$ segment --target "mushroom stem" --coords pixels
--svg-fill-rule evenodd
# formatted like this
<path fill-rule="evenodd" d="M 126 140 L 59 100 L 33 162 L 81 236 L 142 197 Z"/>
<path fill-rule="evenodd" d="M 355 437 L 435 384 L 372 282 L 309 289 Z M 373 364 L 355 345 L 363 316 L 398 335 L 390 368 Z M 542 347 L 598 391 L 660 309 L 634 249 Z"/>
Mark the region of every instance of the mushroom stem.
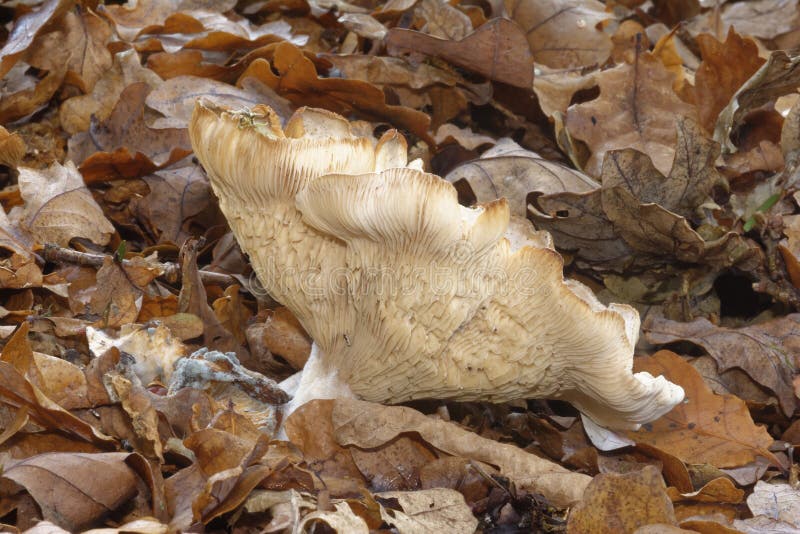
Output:
<path fill-rule="evenodd" d="M 357 398 L 345 381 L 340 378 L 336 369 L 326 365 L 324 356 L 321 349 L 317 343 L 313 343 L 310 355 L 302 371 L 281 382 L 281 387 L 288 393 L 293 395 L 292 399 L 283 406 L 283 418 L 284 423 L 295 410 L 310 400 L 319 399 Z M 287 439 L 282 424 L 277 439 Z"/>

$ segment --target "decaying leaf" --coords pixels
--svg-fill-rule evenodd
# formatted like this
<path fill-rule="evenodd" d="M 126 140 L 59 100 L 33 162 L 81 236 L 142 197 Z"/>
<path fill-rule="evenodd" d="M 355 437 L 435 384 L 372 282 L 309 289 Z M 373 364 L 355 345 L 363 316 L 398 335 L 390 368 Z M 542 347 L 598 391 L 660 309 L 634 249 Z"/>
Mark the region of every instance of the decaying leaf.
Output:
<path fill-rule="evenodd" d="M 137 490 L 137 475 L 125 462 L 130 453 L 109 453 L 95 454 L 73 453 L 51 453 L 39 455 L 20 461 L 3 472 L 3 477 L 19 484 L 33 496 L 42 511 L 44 518 L 73 531 L 80 530 L 92 524 L 106 514 L 118 508 L 134 496 Z"/>
<path fill-rule="evenodd" d="M 651 357 L 639 358 L 635 363 L 635 370 L 649 372 L 654 375 L 663 375 L 682 386 L 686 393 L 686 401 L 655 422 L 645 425 L 637 432 L 626 432 L 626 436 L 638 443 L 644 443 L 673 454 L 685 462 L 697 464 L 707 463 L 720 467 L 737 467 L 752 461 L 758 456 L 774 460 L 768 449 L 773 441 L 765 429 L 754 424 L 745 403 L 736 397 L 715 395 L 706 385 L 697 371 L 675 354 L 668 351 L 660 351 Z"/>
<path fill-rule="evenodd" d="M 312 62 L 294 45 L 283 42 L 276 47 L 272 65 L 261 59 L 254 61 L 242 75 L 242 79 L 250 76 L 255 77 L 291 101 L 324 108 L 342 114 L 357 113 L 368 119 L 384 120 L 400 128 L 407 130 L 424 139 L 430 139 L 427 131 L 431 119 L 423 113 L 399 106 L 388 105 L 382 92 L 371 84 L 361 81 L 318 77 Z M 273 73 L 272 66 L 278 71 L 277 75 Z"/>
<path fill-rule="evenodd" d="M 554 68 L 569 68 L 603 64 L 611 53 L 612 45 L 610 36 L 604 33 L 599 26 L 612 17 L 606 12 L 602 3 L 594 0 L 549 0 L 545 1 L 533 0 L 505 0 L 505 8 L 508 16 L 525 31 L 530 48 L 536 62 Z"/>
<path fill-rule="evenodd" d="M 672 504 L 666 492 L 666 488 L 658 470 L 652 466 L 647 466 L 639 471 L 621 475 L 610 473 L 597 475 L 588 486 L 583 500 L 571 510 L 567 527 L 567 532 L 596 532 L 602 526 L 610 531 L 625 532 L 632 532 L 641 526 L 656 523 L 660 523 L 673 525 L 677 523 Z"/>
<path fill-rule="evenodd" d="M 798 365 L 796 358 L 800 351 L 800 313 L 791 315 L 763 323 L 736 329 L 716 326 L 701 317 L 690 323 L 681 323 L 660 318 L 648 322 L 644 328 L 648 341 L 655 344 L 671 343 L 681 340 L 700 345 L 717 363 L 720 371 L 736 368 L 742 369 L 755 381 L 777 395 L 784 413 L 790 417 L 797 405 L 793 381 Z"/>
<path fill-rule="evenodd" d="M 672 89 L 673 76 L 656 57 L 647 52 L 636 53 L 634 64 L 623 64 L 597 74 L 597 80 L 600 90 L 599 98 L 585 103 L 572 106 L 567 110 L 565 125 L 571 136 L 585 142 L 593 153 L 585 165 L 586 172 L 592 176 L 599 176 L 602 162 L 607 152 L 615 149 L 632 148 L 647 154 L 660 172 L 666 174 L 672 164 L 676 146 L 675 127 L 679 117 L 695 117 L 695 108 L 679 99 Z"/>
<path fill-rule="evenodd" d="M 19 185 L 22 196 L 26 203 L 24 209 L 19 216 L 26 229 L 30 231 L 36 241 L 42 244 L 53 243 L 63 246 L 68 246 L 70 240 L 76 237 L 86 238 L 98 244 L 106 244 L 115 230 L 105 217 L 102 210 L 84 184 L 83 179 L 71 160 L 65 166 L 55 163 L 43 171 L 31 169 L 20 169 Z"/>
<path fill-rule="evenodd" d="M 557 465 L 529 454 L 511 445 L 496 443 L 463 430 L 450 423 L 427 418 L 413 409 L 402 407 L 387 407 L 355 400 L 340 399 L 335 401 L 332 416 L 336 440 L 343 445 L 354 445 L 364 448 L 372 448 L 388 442 L 404 432 L 416 432 L 429 444 L 449 454 L 475 459 L 498 467 L 503 475 L 509 477 L 521 488 L 529 488 L 545 495 L 553 504 L 578 503 L 589 480 L 587 476 L 570 472 Z"/>
<path fill-rule="evenodd" d="M 563 192 L 573 192 L 580 193 L 594 190 L 600 186 L 595 181 L 583 174 L 558 163 L 544 159 L 534 152 L 524 150 L 509 139 L 503 139 L 493 148 L 487 151 L 478 159 L 461 165 L 449 173 L 445 178 L 454 183 L 464 180 L 468 183 L 478 203 L 483 203 L 504 197 L 509 200 L 513 215 L 524 217 L 527 211 L 527 196 L 532 193 L 553 194 Z"/>
<path fill-rule="evenodd" d="M 394 28 L 389 30 L 386 40 L 390 53 L 395 54 L 411 51 L 425 54 L 444 59 L 455 65 L 478 73 L 490 79 L 526 89 L 530 89 L 534 81 L 533 57 L 525 44 L 525 37 L 515 23 L 503 18 L 497 18 L 485 24 L 472 33 L 456 40 L 433 37 L 416 31 Z"/>

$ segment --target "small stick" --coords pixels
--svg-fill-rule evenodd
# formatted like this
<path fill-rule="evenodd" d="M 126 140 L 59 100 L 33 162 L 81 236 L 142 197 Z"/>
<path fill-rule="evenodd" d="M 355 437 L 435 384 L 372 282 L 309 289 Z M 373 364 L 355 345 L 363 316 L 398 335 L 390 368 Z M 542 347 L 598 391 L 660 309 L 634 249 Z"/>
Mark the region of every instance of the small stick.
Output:
<path fill-rule="evenodd" d="M 43 258 L 47 261 L 57 263 L 67 263 L 85 266 L 98 267 L 102 266 L 106 258 L 111 258 L 112 255 L 88 253 L 66 248 L 53 244 L 45 244 L 43 254 Z M 228 286 L 240 283 L 235 277 L 221 273 L 199 270 L 200 280 L 204 283 Z M 171 262 L 158 262 L 151 265 L 161 270 L 161 277 L 172 283 L 180 279 L 181 268 L 179 264 Z M 130 260 L 122 260 L 123 265 L 131 265 Z"/>

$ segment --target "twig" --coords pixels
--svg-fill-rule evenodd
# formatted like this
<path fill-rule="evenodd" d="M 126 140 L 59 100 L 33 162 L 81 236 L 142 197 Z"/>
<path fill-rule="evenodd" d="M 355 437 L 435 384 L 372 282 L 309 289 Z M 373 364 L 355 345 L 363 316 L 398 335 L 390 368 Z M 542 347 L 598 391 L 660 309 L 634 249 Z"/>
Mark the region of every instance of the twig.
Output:
<path fill-rule="evenodd" d="M 45 244 L 43 254 L 43 258 L 47 261 L 57 263 L 67 263 L 85 266 L 98 267 L 102 266 L 107 257 L 111 259 L 112 255 L 88 253 L 65 248 L 52 244 Z M 198 270 L 199 275 L 203 283 L 227 286 L 240 283 L 237 279 L 230 275 L 202 270 Z M 156 262 L 149 264 L 161 271 L 160 277 L 165 278 L 168 282 L 173 283 L 180 279 L 181 269 L 179 264 L 171 262 Z M 131 260 L 123 260 L 123 265 L 132 265 Z"/>

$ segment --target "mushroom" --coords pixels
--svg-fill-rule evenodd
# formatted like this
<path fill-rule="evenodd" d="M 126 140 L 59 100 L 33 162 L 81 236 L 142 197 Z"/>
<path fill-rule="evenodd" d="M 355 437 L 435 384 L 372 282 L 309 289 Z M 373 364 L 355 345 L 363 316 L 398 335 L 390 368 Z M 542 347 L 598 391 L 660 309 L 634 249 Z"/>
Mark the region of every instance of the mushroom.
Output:
<path fill-rule="evenodd" d="M 262 105 L 249 111 L 233 111 L 202 102 L 197 104 L 189 129 L 195 153 L 206 170 L 223 211 L 265 289 L 293 312 L 315 341 L 311 355 L 299 377 L 284 383 L 294 396 L 286 408 L 286 414 L 310 399 L 350 397 L 389 404 L 424 398 L 501 402 L 528 398 L 566 399 L 600 426 L 629 430 L 661 416 L 684 398 L 683 390 L 662 377 L 632 372 L 633 353 L 639 329 L 639 316 L 633 308 L 620 304 L 602 305 L 587 286 L 563 278 L 563 262 L 547 235 L 510 223 L 509 208 L 505 198 L 470 209 L 458 204 L 455 188 L 448 182 L 407 163 L 405 140 L 396 132 L 388 132 L 377 142 L 354 133 L 345 118 L 320 110 L 301 108 L 282 129 L 277 115 Z"/>

